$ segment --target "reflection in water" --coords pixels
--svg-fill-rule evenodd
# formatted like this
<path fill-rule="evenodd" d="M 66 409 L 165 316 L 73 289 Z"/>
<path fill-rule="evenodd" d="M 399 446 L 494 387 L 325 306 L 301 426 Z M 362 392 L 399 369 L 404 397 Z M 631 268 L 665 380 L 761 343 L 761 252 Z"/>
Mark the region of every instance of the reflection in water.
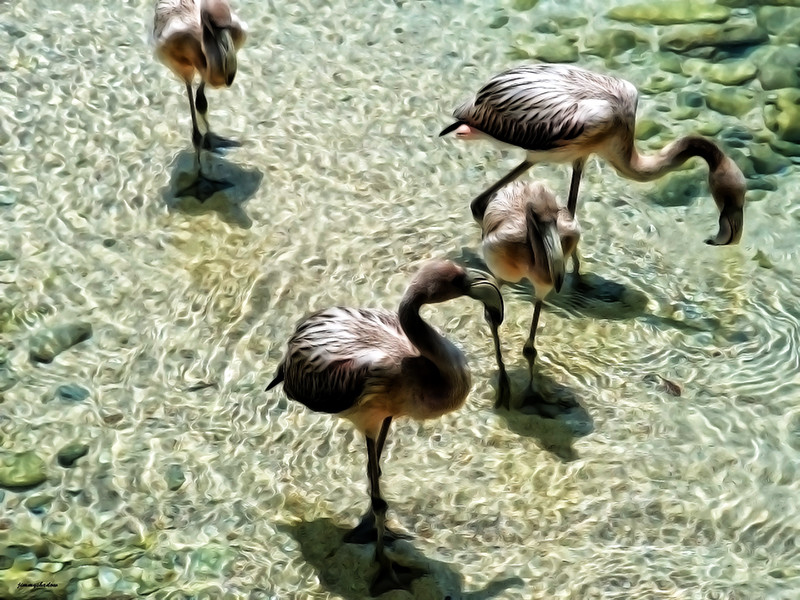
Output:
<path fill-rule="evenodd" d="M 248 230 L 254 224 L 244 209 L 244 204 L 254 196 L 264 175 L 256 169 L 245 169 L 211 152 L 202 153 L 203 167 L 203 175 L 198 174 L 195 152 L 183 151 L 176 156 L 171 169 L 172 175 L 168 186 L 163 189 L 162 194 L 165 202 L 169 208 L 194 216 L 216 211 L 222 220 L 228 223 Z"/>
<path fill-rule="evenodd" d="M 311 521 L 298 521 L 291 524 L 279 524 L 278 529 L 292 536 L 299 544 L 303 559 L 317 571 L 321 585 L 330 592 L 348 600 L 362 600 L 369 597 L 369 584 L 378 569 L 372 558 L 373 547 L 342 543 L 348 530 L 336 525 L 328 517 Z M 475 600 L 490 600 L 509 588 L 522 586 L 523 582 L 519 577 L 497 578 L 480 591 L 464 592 L 463 576 L 449 564 L 428 558 L 418 551 L 408 542 L 397 542 L 393 554 L 393 559 L 418 573 L 418 577 L 412 584 L 411 590 L 414 598 L 426 599 Z M 407 593 L 397 592 L 397 597 L 408 597 Z"/>

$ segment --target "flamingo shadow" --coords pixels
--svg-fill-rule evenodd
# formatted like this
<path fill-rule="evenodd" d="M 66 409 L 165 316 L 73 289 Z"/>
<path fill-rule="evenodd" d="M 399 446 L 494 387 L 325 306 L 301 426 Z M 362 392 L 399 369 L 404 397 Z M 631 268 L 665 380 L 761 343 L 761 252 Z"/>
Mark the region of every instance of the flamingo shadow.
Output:
<path fill-rule="evenodd" d="M 310 521 L 299 520 L 293 523 L 277 524 L 278 530 L 288 534 L 298 542 L 304 560 L 317 571 L 320 584 L 331 593 L 348 600 L 362 600 L 370 597 L 369 589 L 371 581 L 378 569 L 373 556 L 373 545 L 344 544 L 343 539 L 349 530 L 338 526 L 329 518 L 321 518 Z M 415 598 L 441 598 L 447 600 L 487 600 L 498 595 L 508 588 L 521 586 L 525 583 L 518 577 L 493 580 L 482 590 L 471 592 L 463 592 L 463 577 L 447 563 L 429 559 L 417 551 L 406 541 L 395 542 L 395 549 L 392 553 L 392 558 L 401 564 L 425 572 L 413 582 L 411 588 L 411 596 Z M 388 592 L 387 597 L 397 598 L 408 597 L 408 592 Z"/>
<path fill-rule="evenodd" d="M 592 273 L 581 273 L 578 277 L 571 273 L 567 273 L 561 292 L 549 294 L 545 301 L 547 307 L 561 309 L 591 318 L 612 319 L 630 319 L 650 315 L 647 311 L 648 296 L 640 290 L 621 284 Z M 468 267 L 488 272 L 489 268 L 479 254 L 468 248 L 462 248 L 461 255 L 453 260 Z M 533 286 L 526 279 L 516 283 L 503 283 L 514 294 L 525 298 L 532 303 L 535 301 Z"/>
<path fill-rule="evenodd" d="M 205 177 L 198 176 L 195 152 L 183 151 L 176 156 L 171 167 L 172 175 L 169 183 L 163 190 L 162 194 L 164 201 L 169 208 L 191 216 L 196 216 L 216 211 L 220 218 L 227 223 L 246 229 L 254 224 L 244 209 L 246 202 L 256 194 L 264 175 L 256 170 L 245 169 L 211 152 L 204 152 L 202 158 Z"/>
<path fill-rule="evenodd" d="M 497 413 L 505 422 L 509 429 L 519 435 L 536 439 L 541 448 L 553 454 L 563 461 L 568 462 L 579 458 L 578 454 L 572 445 L 575 439 L 589 434 L 594 431 L 594 423 L 590 414 L 570 388 L 559 383 L 537 369 L 533 377 L 533 388 L 540 398 L 538 402 L 524 403 L 519 407 L 512 410 L 497 409 Z M 513 397 L 517 397 L 523 394 L 522 390 L 527 387 L 529 374 L 527 367 L 508 371 Z"/>

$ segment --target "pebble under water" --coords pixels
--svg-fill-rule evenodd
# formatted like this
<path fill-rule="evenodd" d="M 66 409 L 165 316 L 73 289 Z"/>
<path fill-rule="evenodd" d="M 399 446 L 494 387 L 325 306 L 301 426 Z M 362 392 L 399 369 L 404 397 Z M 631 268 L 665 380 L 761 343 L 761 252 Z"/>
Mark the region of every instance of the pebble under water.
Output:
<path fill-rule="evenodd" d="M 288 401 L 280 387 L 265 393 L 297 320 L 314 310 L 334 305 L 396 308 L 409 280 L 424 261 L 441 257 L 480 267 L 480 233 L 469 212 L 470 199 L 521 161 L 522 151 L 436 137 L 454 110 L 494 73 L 526 61 L 567 62 L 625 78 L 640 88 L 637 145 L 649 153 L 692 131 L 714 138 L 749 179 L 744 234 L 739 246 L 709 247 L 702 241 L 717 232 L 717 213 L 700 159 L 655 183 L 631 183 L 600 160 L 588 160 L 580 191 L 582 277 L 547 299 L 539 324 L 536 386 L 546 398 L 568 408 L 553 419 L 493 408 L 498 380 L 492 344 L 480 305 L 466 298 L 426 308 L 422 314 L 467 354 L 474 382 L 465 407 L 436 421 L 396 421 L 384 451 L 382 484 L 392 526 L 411 535 L 390 551 L 397 561 L 426 570 L 409 591 L 389 592 L 386 599 L 792 599 L 800 588 L 800 252 L 800 128 L 798 57 L 800 5 L 796 0 L 638 3 L 565 0 L 234 2 L 249 31 L 232 88 L 208 91 L 211 129 L 243 143 L 222 156 L 203 154 L 210 175 L 235 182 L 202 202 L 175 194 L 193 180 L 190 116 L 183 84 L 151 54 L 152 2 L 143 1 L 0 2 L 0 564 L 1 598 L 363 599 L 375 571 L 372 546 L 345 544 L 341 538 L 368 508 L 365 443 L 349 424 Z M 507 317 L 499 331 L 517 402 L 528 379 L 522 351 L 532 313 L 530 285 L 503 287 Z M 570 169 L 542 163 L 524 176 L 543 180 L 565 202 Z"/>

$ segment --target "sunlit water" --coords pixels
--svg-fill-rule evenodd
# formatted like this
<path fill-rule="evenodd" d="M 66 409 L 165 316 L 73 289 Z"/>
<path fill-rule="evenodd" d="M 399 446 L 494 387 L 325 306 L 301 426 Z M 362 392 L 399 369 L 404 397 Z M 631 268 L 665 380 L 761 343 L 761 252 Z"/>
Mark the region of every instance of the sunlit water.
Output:
<path fill-rule="evenodd" d="M 563 32 L 581 52 L 577 64 L 622 75 L 642 88 L 659 73 L 658 28 L 616 23 L 605 18 L 606 3 L 544 1 L 526 11 L 522 2 L 237 2 L 237 10 L 251 29 L 233 88 L 209 92 L 211 127 L 244 143 L 223 158 L 204 156 L 208 169 L 237 183 L 203 204 L 174 194 L 193 168 L 188 107 L 182 84 L 153 58 L 148 42 L 151 2 L 64 2 L 0 2 L 0 251 L 9 254 L 0 264 L 0 447 L 6 455 L 33 450 L 46 462 L 47 481 L 33 488 L 0 490 L 0 545 L 5 545 L 0 597 L 33 595 L 18 583 L 51 582 L 36 593 L 68 598 L 364 598 L 373 572 L 372 547 L 343 544 L 340 537 L 367 508 L 364 442 L 350 425 L 288 401 L 280 388 L 265 393 L 295 322 L 311 310 L 337 304 L 395 308 L 412 274 L 426 258 L 447 257 L 478 266 L 479 232 L 468 211 L 469 199 L 519 161 L 521 153 L 436 137 L 452 110 L 492 74 L 519 62 L 519 38 L 562 39 L 533 30 L 555 16 L 584 17 Z M 790 157 L 777 173 L 752 176 L 742 244 L 718 249 L 702 243 L 718 226 L 702 162 L 653 184 L 631 184 L 600 161 L 589 161 L 581 189 L 582 257 L 589 288 L 568 287 L 546 305 L 540 324 L 537 384 L 545 396 L 581 406 L 557 421 L 493 409 L 497 369 L 480 305 L 464 298 L 423 312 L 468 354 L 474 385 L 464 409 L 433 422 L 396 422 L 383 459 L 383 482 L 393 524 L 413 537 L 396 545 L 392 556 L 430 572 L 412 587 L 418 598 L 796 598 L 800 584 L 800 359 L 798 159 Z M 740 86 L 754 92 L 754 108 L 739 117 L 721 115 L 706 106 L 682 121 L 675 106 L 679 92 L 707 92 L 703 78 L 670 74 L 676 85 L 640 96 L 639 117 L 660 121 L 664 133 L 639 144 L 650 150 L 713 120 L 724 148 L 746 159 L 753 144 L 772 139 L 761 114 L 769 96 L 755 79 Z M 508 314 L 500 333 L 517 398 L 527 381 L 522 349 L 531 318 L 530 287 L 504 288 Z M 89 321 L 94 335 L 45 365 L 29 360 L 30 337 L 44 327 Z M 591 34 L 611 27 L 636 31 L 644 41 L 609 62 L 582 51 Z M 531 170 L 564 198 L 569 175 L 566 166 L 542 165 Z M 58 465 L 58 451 L 75 440 L 90 448 L 70 469 Z M 83 386 L 90 397 L 77 401 L 57 397 L 59 385 Z M 671 394 L 664 379 L 681 386 L 681 396 Z M 179 471 L 186 482 L 167 483 Z"/>

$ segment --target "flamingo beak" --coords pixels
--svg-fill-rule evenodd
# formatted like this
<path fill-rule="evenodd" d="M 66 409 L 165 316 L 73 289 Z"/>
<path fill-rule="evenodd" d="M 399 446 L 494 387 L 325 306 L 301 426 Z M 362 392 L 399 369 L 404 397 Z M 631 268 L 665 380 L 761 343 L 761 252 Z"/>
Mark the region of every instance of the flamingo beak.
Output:
<path fill-rule="evenodd" d="M 543 238 L 543 242 L 546 250 L 548 269 L 556 291 L 558 293 L 562 287 L 565 277 L 566 269 L 562 246 L 559 233 L 555 223 L 551 223 L 547 228 Z"/>
<path fill-rule="evenodd" d="M 495 326 L 499 325 L 503 322 L 504 316 L 504 305 L 501 293 L 498 285 L 494 279 L 486 274 L 479 271 L 470 269 L 467 273 L 467 282 L 468 286 L 467 295 L 483 303 L 487 314 Z"/>
<path fill-rule="evenodd" d="M 706 243 L 710 245 L 724 245 L 735 244 L 739 242 L 742 234 L 743 224 L 743 211 L 741 207 L 733 206 L 727 206 L 722 211 L 719 218 L 719 229 L 716 237 L 707 239 Z"/>

